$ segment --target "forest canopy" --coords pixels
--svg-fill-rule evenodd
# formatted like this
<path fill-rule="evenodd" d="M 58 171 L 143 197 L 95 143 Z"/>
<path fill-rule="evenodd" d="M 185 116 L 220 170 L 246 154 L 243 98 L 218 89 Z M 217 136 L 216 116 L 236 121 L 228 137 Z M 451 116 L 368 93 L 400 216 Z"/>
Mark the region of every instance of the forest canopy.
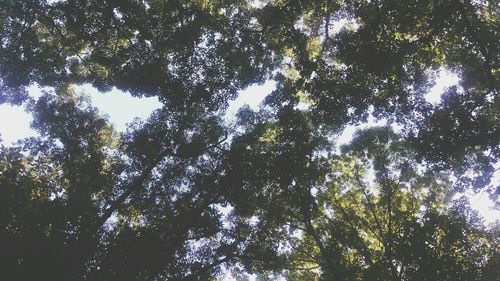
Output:
<path fill-rule="evenodd" d="M 24 105 L 33 117 L 32 127 L 38 134 L 10 146 L 0 145 L 0 280 L 217 280 L 230 275 L 238 280 L 247 280 L 251 274 L 259 280 L 359 280 L 498 281 L 500 277 L 500 223 L 486 225 L 463 192 L 483 192 L 499 205 L 500 99 L 498 94 L 500 43 L 499 4 L 494 0 L 254 0 L 1 0 L 0 5 L 0 104 Z M 145 121 L 132 123 L 125 132 L 117 132 L 108 119 L 76 87 L 87 83 L 105 93 L 115 88 L 138 97 L 157 97 L 163 105 Z M 277 86 L 257 109 L 242 107 L 230 124 L 223 119 L 229 104 L 244 88 L 272 80 Z M 429 103 L 425 98 L 443 68 L 459 76 L 459 84 L 445 89 L 438 103 Z M 366 123 L 368 119 L 384 120 L 387 124 L 358 130 L 348 145 L 337 146 L 338 135 L 348 126 Z M 44 89 L 40 98 L 29 96 L 27 88 L 34 85 Z"/>

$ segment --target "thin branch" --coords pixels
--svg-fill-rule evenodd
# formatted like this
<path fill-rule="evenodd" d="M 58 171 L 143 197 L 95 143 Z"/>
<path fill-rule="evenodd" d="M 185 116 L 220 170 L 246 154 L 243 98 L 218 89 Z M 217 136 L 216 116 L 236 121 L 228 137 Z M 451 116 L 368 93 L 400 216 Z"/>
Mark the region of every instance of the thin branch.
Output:
<path fill-rule="evenodd" d="M 302 205 L 301 210 L 307 232 L 313 239 L 319 248 L 321 255 L 329 270 L 336 276 L 339 272 L 338 273 L 335 264 L 334 266 L 333 258 L 328 250 L 323 243 L 321 238 L 314 227 L 311 220 L 311 216 L 309 208 L 310 206 L 311 196 L 309 192 L 306 202 L 307 206 Z"/>
<path fill-rule="evenodd" d="M 183 279 L 186 280 L 196 280 L 196 277 L 201 277 L 201 275 L 207 272 L 213 268 L 229 261 L 235 257 L 233 256 L 227 256 L 223 258 L 222 258 L 211 263 L 203 267 L 195 273 L 190 275 Z"/>
<path fill-rule="evenodd" d="M 328 14 L 325 19 L 324 31 L 325 33 L 325 43 L 331 40 L 329 36 L 330 17 L 330 14 Z"/>
<path fill-rule="evenodd" d="M 379 233 L 377 236 L 373 230 L 372 229 L 373 234 L 375 234 L 378 240 L 383 244 L 385 244 L 381 234 L 383 232 L 383 228 L 374 208 L 374 206 L 370 199 L 369 195 L 366 192 L 366 188 L 365 190 L 364 184 L 361 180 L 359 172 L 359 168 L 356 164 L 355 169 L 355 178 L 361 188 L 363 194 L 367 202 L 368 207 L 374 218 L 377 227 L 379 231 Z"/>
<path fill-rule="evenodd" d="M 355 233 L 358 233 L 358 229 L 354 224 L 350 218 L 349 215 L 346 210 L 342 207 L 340 202 L 336 199 L 338 198 L 333 197 L 344 218 L 347 222 L 348 224 Z M 380 239 L 376 232 L 370 227 L 369 223 L 365 222 L 362 218 L 360 218 L 361 222 L 368 228 L 379 241 L 383 243 Z M 369 251 L 366 247 L 366 246 L 362 249 L 364 253 L 370 264 L 374 264 L 373 263 L 370 252 Z M 358 235 L 357 238 L 361 240 L 361 239 Z"/>
<path fill-rule="evenodd" d="M 122 194 L 113 202 L 105 209 L 99 220 L 99 226 L 102 226 L 112 215 L 126 200 L 131 194 L 137 191 L 142 187 L 144 183 L 149 177 L 154 168 L 167 156 L 170 155 L 180 157 L 180 156 L 174 153 L 169 150 L 165 150 L 160 153 L 157 156 L 145 169 L 143 169 L 139 176 L 132 181 L 123 194 Z M 219 141 L 215 144 L 205 147 L 194 154 L 194 155 L 199 154 L 212 148 L 216 147 L 222 143 L 227 140 L 228 136 L 227 130 L 224 138 Z"/>
<path fill-rule="evenodd" d="M 292 270 L 304 270 L 304 271 L 317 269 L 320 268 L 320 265 L 315 265 L 317 266 L 305 267 L 295 267 L 291 266 L 287 267 L 287 269 Z"/>

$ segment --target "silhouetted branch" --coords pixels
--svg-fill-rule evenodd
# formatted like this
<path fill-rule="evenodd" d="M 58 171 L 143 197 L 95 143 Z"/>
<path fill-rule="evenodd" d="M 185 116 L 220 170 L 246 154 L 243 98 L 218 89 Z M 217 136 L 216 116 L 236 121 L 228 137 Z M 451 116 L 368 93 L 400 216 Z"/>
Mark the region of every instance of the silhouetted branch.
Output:
<path fill-rule="evenodd" d="M 169 150 L 165 150 L 160 153 L 157 156 L 140 174 L 137 178 L 135 178 L 125 190 L 125 192 L 118 197 L 114 202 L 110 203 L 109 207 L 105 209 L 99 221 L 99 226 L 102 226 L 112 215 L 126 200 L 130 195 L 141 188 L 150 175 L 153 170 L 166 156 L 170 155 L 178 157 L 180 156 L 174 153 Z M 212 148 L 216 147 L 228 139 L 228 134 L 226 130 L 225 137 L 219 141 L 215 144 L 205 147 L 194 154 L 195 155 L 199 154 Z"/>

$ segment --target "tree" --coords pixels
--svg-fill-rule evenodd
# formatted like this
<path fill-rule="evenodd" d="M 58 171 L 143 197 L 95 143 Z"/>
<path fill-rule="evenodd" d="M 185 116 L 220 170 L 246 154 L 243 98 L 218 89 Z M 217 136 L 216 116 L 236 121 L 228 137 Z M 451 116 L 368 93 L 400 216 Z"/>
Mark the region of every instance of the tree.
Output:
<path fill-rule="evenodd" d="M 442 0 L 438 1 L 324 1 L 254 1 L 72 0 L 60 1 L 34 0 L 22 1 L 8 0 L 0 2 L 0 102 L 27 104 L 40 135 L 0 149 L 0 212 L 1 274 L 8 280 L 52 279 L 57 280 L 208 280 L 217 276 L 223 265 L 249 272 L 282 274 L 293 280 L 495 280 L 499 251 L 497 229 L 485 227 L 464 201 L 449 202 L 455 191 L 486 190 L 496 201 L 500 190 L 493 181 L 499 159 L 498 68 L 498 9 L 495 1 Z M 74 91 L 73 85 L 88 83 L 105 92 L 115 87 L 138 96 L 157 96 L 164 105 L 145 122 L 132 124 L 125 133 L 118 134 L 84 95 Z M 278 86 L 257 111 L 241 108 L 235 124 L 225 125 L 222 121 L 228 102 L 249 85 L 274 78 Z M 399 134 L 381 127 L 358 133 L 352 143 L 339 153 L 334 139 L 347 125 L 364 123 L 370 115 L 401 127 Z M 427 103 L 423 97 L 434 82 L 437 71 L 444 66 L 461 76 L 460 85 L 447 89 L 438 105 Z M 37 101 L 28 96 L 25 87 L 34 84 L 50 88 Z M 348 22 L 337 32 L 338 22 Z"/>
<path fill-rule="evenodd" d="M 64 88 L 56 93 L 48 93 L 31 106 L 35 117 L 34 127 L 39 130 L 41 137 L 24 140 L 17 148 L 2 148 L 3 163 L 2 176 L 2 241 L 4 250 L 2 254 L 2 273 L 5 278 L 28 280 L 35 278 L 65 280 L 78 276 L 85 279 L 106 280 L 130 280 L 154 278 L 162 276 L 178 280 L 185 278 L 200 279 L 212 272 L 213 267 L 230 258 L 225 249 L 233 244 L 224 241 L 232 235 L 222 230 L 216 204 L 222 203 L 217 184 L 220 167 L 216 156 L 203 159 L 200 155 L 212 154 L 218 137 L 222 133 L 214 119 L 194 120 L 160 111 L 151 117 L 150 124 L 143 125 L 121 141 L 105 119 L 99 116 L 83 97 L 76 94 L 69 88 Z M 161 125 L 162 139 L 153 140 L 149 131 L 153 125 Z M 165 142 L 180 145 L 162 151 Z M 189 143 L 183 143 L 189 130 L 192 134 Z M 159 124 L 155 121 L 164 116 Z"/>
<path fill-rule="evenodd" d="M 407 146 L 384 128 L 377 128 L 358 133 L 342 158 L 333 160 L 331 177 L 324 185 L 319 187 L 314 200 L 315 214 L 296 223 L 299 231 L 304 230 L 302 238 L 292 242 L 291 263 L 297 268 L 306 268 L 316 264 L 322 267 L 321 274 L 317 274 L 323 280 L 330 280 L 342 275 L 342 280 L 486 280 L 483 273 L 484 259 L 498 251 L 498 245 L 491 233 L 484 228 L 479 217 L 470 208 L 466 200 L 458 200 L 449 205 L 450 193 L 446 176 L 427 171 L 419 171 Z M 289 274 L 292 278 L 306 279 L 303 275 L 311 275 L 310 271 L 291 270 Z M 372 172 L 375 178 L 370 185 L 365 179 Z M 327 259 L 334 261 L 330 266 Z"/>

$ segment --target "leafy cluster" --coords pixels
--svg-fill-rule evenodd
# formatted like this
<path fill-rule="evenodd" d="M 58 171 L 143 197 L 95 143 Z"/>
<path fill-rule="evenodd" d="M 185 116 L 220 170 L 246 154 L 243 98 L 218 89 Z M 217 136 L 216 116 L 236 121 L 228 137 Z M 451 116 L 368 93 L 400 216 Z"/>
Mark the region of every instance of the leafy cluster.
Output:
<path fill-rule="evenodd" d="M 20 141 L 14 146 L 0 146 L 0 280 L 212 280 L 229 274 L 244 281 L 251 272 L 259 279 L 316 280 L 499 280 L 500 240 L 498 224 L 486 226 L 459 191 L 485 192 L 498 203 L 500 187 L 494 180 L 500 158 L 500 104 L 497 87 L 500 76 L 499 9 L 495 0 L 278 0 L 256 1 L 230 0 L 4 0 L 0 2 L 0 103 L 25 104 L 34 119 L 32 126 L 40 134 Z M 144 122 L 135 122 L 120 134 L 75 86 L 88 83 L 104 92 L 116 88 L 136 96 L 157 96 L 163 105 Z M 224 121 L 228 103 L 245 87 L 271 79 L 278 85 L 257 110 L 241 107 L 232 125 Z M 439 104 L 428 103 L 425 98 L 443 67 L 459 75 L 460 84 L 446 89 Z M 335 140 L 346 126 L 364 123 L 370 118 L 386 121 L 387 125 L 358 131 L 349 144 L 339 148 Z M 35 84 L 46 89 L 40 99 L 29 98 L 26 88 Z"/>

